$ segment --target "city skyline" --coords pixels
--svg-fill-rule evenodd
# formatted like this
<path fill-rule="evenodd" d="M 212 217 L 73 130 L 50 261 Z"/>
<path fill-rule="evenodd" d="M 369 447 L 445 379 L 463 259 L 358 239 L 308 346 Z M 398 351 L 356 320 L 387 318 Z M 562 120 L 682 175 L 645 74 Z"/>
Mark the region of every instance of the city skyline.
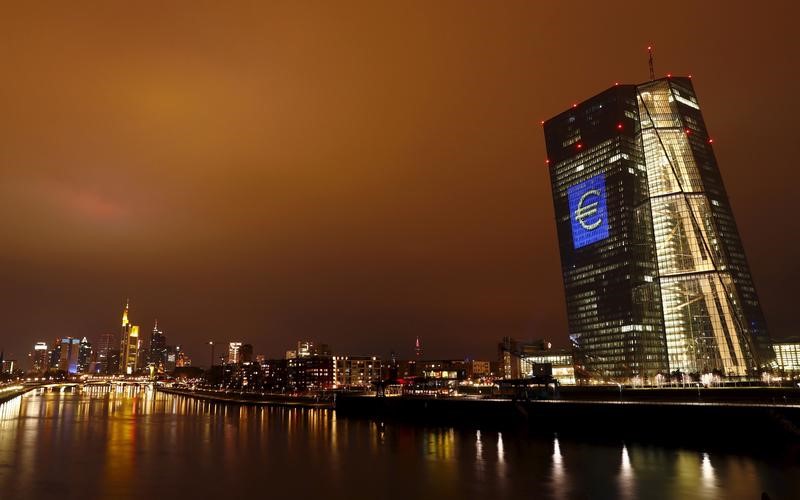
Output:
<path fill-rule="evenodd" d="M 131 303 L 130 299 L 125 299 L 122 314 L 122 327 L 119 334 L 108 331 L 95 335 L 83 335 L 83 341 L 90 339 L 97 344 L 92 352 L 94 361 L 100 366 L 110 366 L 109 371 L 100 370 L 80 373 L 121 374 L 133 375 L 161 357 L 167 355 L 167 351 L 175 347 L 181 349 L 180 344 L 173 346 L 166 345 L 166 334 L 159 327 L 157 318 L 152 321 L 154 325 L 150 335 L 140 333 L 141 328 L 130 321 Z M 248 359 L 254 358 L 253 347 L 245 336 L 229 336 L 224 338 L 211 339 L 202 343 L 203 349 L 207 349 L 212 343 L 226 350 L 214 356 L 215 362 L 239 363 L 239 349 L 248 348 Z M 37 353 L 41 351 L 47 352 L 49 348 L 48 340 L 56 345 L 64 341 L 80 341 L 82 337 L 58 336 L 53 339 L 39 339 L 33 344 L 33 348 L 19 358 L 12 356 L 14 362 L 22 362 L 21 370 L 26 371 L 31 367 L 35 373 L 37 364 Z M 414 358 L 420 359 L 423 351 L 421 339 L 417 336 L 414 340 Z M 287 352 L 284 346 L 268 356 L 273 359 L 281 359 Z M 369 346 L 362 346 L 356 356 L 360 356 L 362 351 L 370 353 L 369 356 L 375 356 L 375 352 L 370 350 Z M 319 343 L 322 339 L 310 339 L 297 343 Z M 115 361 L 111 362 L 107 360 L 110 351 L 114 351 Z M 397 355 L 394 349 L 384 355 L 391 356 Z M 259 351 L 257 355 L 267 357 L 264 351 Z"/>
<path fill-rule="evenodd" d="M 345 352 L 361 353 L 360 345 L 385 355 L 392 349 L 409 358 L 418 335 L 431 357 L 493 357 L 493 345 L 502 337 L 550 339 L 560 347 L 567 346 L 567 323 L 547 169 L 539 122 L 616 81 L 644 81 L 648 73 L 646 45 L 654 42 L 656 75 L 692 73 L 772 336 L 777 339 L 795 335 L 789 284 L 799 278 L 794 257 L 799 221 L 779 215 L 792 212 L 795 149 L 790 120 L 797 112 L 791 75 L 795 43 L 781 9 L 728 6 L 721 24 L 716 6 L 688 4 L 705 31 L 705 37 L 689 42 L 674 33 L 684 10 L 676 7 L 645 27 L 637 23 L 642 11 L 585 7 L 578 17 L 546 6 L 511 12 L 432 7 L 419 20 L 380 6 L 335 12 L 302 26 L 291 8 L 259 19 L 287 19 L 289 34 L 271 21 L 241 25 L 244 14 L 199 8 L 191 21 L 174 14 L 169 25 L 152 25 L 148 7 L 118 26 L 118 12 L 98 11 L 78 19 L 65 10 L 42 14 L 21 9 L 0 25 L 18 43 L 1 51 L 18 73 L 0 98 L 10 117 L 3 131 L 0 227 L 9 239 L 0 251 L 4 272 L 0 304 L 5 354 L 22 361 L 36 341 L 68 336 L 95 339 L 104 332 L 117 332 L 120 297 L 131 296 L 145 338 L 155 318 L 200 361 L 208 339 L 242 339 L 275 356 L 298 338 L 320 339 Z M 222 49 L 199 44 L 212 17 L 220 33 L 233 35 Z M 399 19 L 378 38 L 370 29 L 373 19 Z M 275 46 L 264 33 L 277 31 L 293 42 Z M 566 21 L 572 26 L 569 43 L 556 47 Z M 600 26 L 625 25 L 627 30 L 598 30 Z M 293 32 L 314 32 L 313 38 L 293 36 Z"/>

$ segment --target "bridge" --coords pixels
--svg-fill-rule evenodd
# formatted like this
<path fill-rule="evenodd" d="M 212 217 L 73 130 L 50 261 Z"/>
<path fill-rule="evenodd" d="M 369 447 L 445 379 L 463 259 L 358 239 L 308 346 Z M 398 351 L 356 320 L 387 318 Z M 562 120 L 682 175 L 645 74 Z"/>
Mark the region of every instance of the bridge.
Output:
<path fill-rule="evenodd" d="M 70 392 L 75 390 L 75 388 L 124 388 L 128 387 L 147 388 L 153 388 L 154 382 L 147 380 L 125 379 L 87 379 L 89 380 L 71 381 L 61 381 L 27 382 L 23 385 L 30 390 L 39 390 L 55 392 Z"/>

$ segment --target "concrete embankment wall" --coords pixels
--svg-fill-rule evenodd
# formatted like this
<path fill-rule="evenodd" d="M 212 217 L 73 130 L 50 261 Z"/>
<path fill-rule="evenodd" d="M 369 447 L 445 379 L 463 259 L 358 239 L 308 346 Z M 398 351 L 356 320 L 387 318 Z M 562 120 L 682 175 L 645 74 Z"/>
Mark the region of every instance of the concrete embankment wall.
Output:
<path fill-rule="evenodd" d="M 760 404 L 777 404 L 800 405 L 800 388 L 794 387 L 693 387 L 635 388 L 620 388 L 613 386 L 565 386 L 560 388 L 557 399 L 580 401 L 620 401 L 687 402 L 751 403 Z"/>
<path fill-rule="evenodd" d="M 176 389 L 158 387 L 157 391 L 165 393 L 190 397 L 214 402 L 247 405 L 289 406 L 315 408 L 333 408 L 333 400 L 321 400 L 313 396 L 289 396 L 277 394 L 270 394 L 264 395 L 257 393 L 229 393 L 213 391 Z"/>
<path fill-rule="evenodd" d="M 29 391 L 34 389 L 36 387 L 25 387 L 15 391 L 10 391 L 7 393 L 0 395 L 0 404 L 4 403 L 21 395 Z"/>
<path fill-rule="evenodd" d="M 685 441 L 701 440 L 762 442 L 793 441 L 800 443 L 800 406 L 702 403 L 565 401 L 526 401 L 443 398 L 387 397 L 342 397 L 337 400 L 337 415 L 374 418 L 437 425 L 466 425 L 504 427 L 522 427 L 534 431 L 602 437 L 652 438 Z"/>

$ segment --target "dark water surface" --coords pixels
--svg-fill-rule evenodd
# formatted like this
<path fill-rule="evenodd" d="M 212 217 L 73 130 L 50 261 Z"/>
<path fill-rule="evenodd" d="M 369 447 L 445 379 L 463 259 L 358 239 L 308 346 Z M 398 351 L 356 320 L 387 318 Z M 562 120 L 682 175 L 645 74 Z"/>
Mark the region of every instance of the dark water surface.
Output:
<path fill-rule="evenodd" d="M 797 453 L 785 448 L 754 450 L 747 454 L 616 442 L 602 444 L 487 430 L 417 427 L 340 418 L 331 410 L 241 407 L 222 405 L 148 391 L 89 389 L 74 393 L 30 393 L 0 406 L 0 499 L 190 498 L 403 498 L 529 498 L 760 499 L 764 490 L 774 499 L 800 499 L 800 466 Z M 686 423 L 682 425 L 706 425 L 710 423 Z"/>

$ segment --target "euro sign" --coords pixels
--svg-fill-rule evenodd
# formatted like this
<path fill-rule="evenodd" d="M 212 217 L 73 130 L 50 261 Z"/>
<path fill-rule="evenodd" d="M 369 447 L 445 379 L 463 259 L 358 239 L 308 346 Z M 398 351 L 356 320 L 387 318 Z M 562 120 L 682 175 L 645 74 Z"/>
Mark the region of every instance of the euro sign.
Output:
<path fill-rule="evenodd" d="M 600 190 L 594 189 L 589 189 L 580 198 L 574 213 L 575 220 L 586 230 L 593 230 L 599 227 L 602 223 L 602 218 L 598 218 L 592 222 L 586 220 L 596 215 L 598 211 L 599 201 L 592 201 L 586 203 L 587 199 L 593 196 L 598 199 L 602 196 Z"/>

